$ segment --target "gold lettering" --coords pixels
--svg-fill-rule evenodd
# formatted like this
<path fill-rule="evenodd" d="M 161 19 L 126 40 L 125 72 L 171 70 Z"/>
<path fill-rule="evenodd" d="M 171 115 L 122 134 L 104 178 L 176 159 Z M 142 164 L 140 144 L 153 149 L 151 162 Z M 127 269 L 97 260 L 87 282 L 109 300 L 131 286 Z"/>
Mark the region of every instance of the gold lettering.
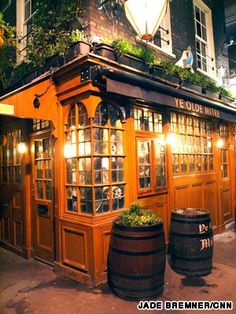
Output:
<path fill-rule="evenodd" d="M 177 98 L 175 98 L 175 101 L 176 107 L 179 107 L 179 99 Z"/>
<path fill-rule="evenodd" d="M 184 103 L 185 105 L 185 103 L 183 99 L 180 99 L 179 103 L 179 107 L 183 109 L 185 109 Z"/>
<path fill-rule="evenodd" d="M 204 224 L 199 224 L 199 232 L 200 234 L 203 233 L 207 232 L 209 230 L 209 226 L 208 226 Z"/>
<path fill-rule="evenodd" d="M 212 246 L 213 244 L 213 239 L 211 238 L 205 238 L 207 239 L 202 239 L 200 240 L 201 244 L 201 246 L 200 251 L 201 251 Z"/>
<path fill-rule="evenodd" d="M 186 101 L 186 106 L 187 110 L 191 111 L 192 109 L 192 103 L 188 101 Z"/>

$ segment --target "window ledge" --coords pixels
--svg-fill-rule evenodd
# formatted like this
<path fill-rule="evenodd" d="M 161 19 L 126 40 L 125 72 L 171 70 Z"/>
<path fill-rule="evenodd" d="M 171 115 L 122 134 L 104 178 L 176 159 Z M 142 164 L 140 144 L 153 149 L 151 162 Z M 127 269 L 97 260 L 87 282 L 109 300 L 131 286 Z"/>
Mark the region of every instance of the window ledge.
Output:
<path fill-rule="evenodd" d="M 150 47 L 155 50 L 158 51 L 162 52 L 163 54 L 167 56 L 173 58 L 171 59 L 176 59 L 176 55 L 171 52 L 169 52 L 166 50 L 152 43 L 148 42 L 145 41 L 141 39 L 137 36 L 136 35 L 136 40 L 137 42 L 141 42 L 147 46 L 148 47 Z"/>
<path fill-rule="evenodd" d="M 198 68 L 197 67 L 196 71 L 201 73 L 202 74 L 206 75 L 207 76 L 215 81 L 217 81 L 217 77 L 214 75 L 204 71 L 202 69 Z"/>

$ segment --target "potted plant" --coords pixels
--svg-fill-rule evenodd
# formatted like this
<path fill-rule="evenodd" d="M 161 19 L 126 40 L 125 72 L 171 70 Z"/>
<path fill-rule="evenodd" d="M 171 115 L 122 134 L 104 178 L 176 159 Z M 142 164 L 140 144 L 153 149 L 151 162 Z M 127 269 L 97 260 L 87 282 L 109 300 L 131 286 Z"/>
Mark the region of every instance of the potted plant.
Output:
<path fill-rule="evenodd" d="M 219 88 L 218 86 L 219 98 L 222 102 L 223 102 L 228 104 L 235 101 L 235 99 L 232 94 L 231 92 L 224 88 L 220 86 Z"/>
<path fill-rule="evenodd" d="M 87 38 L 83 32 L 77 29 L 75 30 L 73 30 L 71 34 L 71 41 L 72 43 L 68 48 L 65 54 L 65 61 L 67 62 L 73 59 L 79 55 L 85 55 L 89 53 L 91 48 L 91 45 L 87 42 Z"/>
<path fill-rule="evenodd" d="M 129 210 L 125 210 L 113 221 L 108 259 L 108 283 L 113 292 L 120 297 L 126 299 L 135 299 L 148 298 L 161 295 L 164 289 L 164 276 L 166 259 L 164 233 L 162 220 L 152 211 L 144 208 L 139 204 L 133 203 Z"/>
<path fill-rule="evenodd" d="M 122 39 L 117 39 L 111 43 L 114 49 L 115 60 L 121 63 L 132 67 L 142 71 L 148 71 L 149 69 L 152 65 L 154 61 L 154 55 L 152 51 L 146 48 L 133 46 L 128 42 Z"/>

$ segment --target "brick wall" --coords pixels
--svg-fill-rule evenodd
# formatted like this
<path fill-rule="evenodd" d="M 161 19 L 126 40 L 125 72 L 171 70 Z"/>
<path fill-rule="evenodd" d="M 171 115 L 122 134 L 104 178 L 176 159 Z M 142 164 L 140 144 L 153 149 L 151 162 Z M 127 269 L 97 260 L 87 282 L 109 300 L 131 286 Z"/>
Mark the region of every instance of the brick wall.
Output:
<path fill-rule="evenodd" d="M 89 9 L 86 14 L 89 21 L 89 34 L 112 40 L 118 38 L 122 38 L 129 41 L 135 45 L 135 38 L 136 34 L 132 27 L 126 18 L 123 9 L 119 7 L 118 14 L 119 18 L 110 19 L 103 10 L 97 10 L 100 4 L 100 0 L 86 0 Z M 182 54 L 182 52 L 187 46 L 191 45 L 194 56 L 194 60 L 196 60 L 195 53 L 195 36 L 193 20 L 193 0 L 172 0 L 170 3 L 171 19 L 172 41 L 173 52 L 176 56 L 174 62 L 178 60 Z M 225 38 L 224 15 L 224 5 L 222 0 L 205 0 L 206 5 L 213 10 L 212 11 L 215 46 L 216 60 L 217 68 L 221 65 L 227 66 L 227 59 L 222 57 L 221 48 L 223 45 Z M 161 58 L 168 58 L 167 55 L 163 56 L 160 52 L 156 52 L 157 56 Z"/>

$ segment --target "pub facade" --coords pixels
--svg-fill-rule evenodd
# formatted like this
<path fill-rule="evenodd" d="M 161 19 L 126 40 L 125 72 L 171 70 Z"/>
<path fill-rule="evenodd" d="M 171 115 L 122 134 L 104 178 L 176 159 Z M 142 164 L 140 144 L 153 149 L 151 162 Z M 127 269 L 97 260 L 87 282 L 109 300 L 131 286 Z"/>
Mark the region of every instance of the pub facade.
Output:
<path fill-rule="evenodd" d="M 131 203 L 138 202 L 151 209 L 163 219 L 167 242 L 171 210 L 175 208 L 195 207 L 209 209 L 214 233 L 224 232 L 228 223 L 235 221 L 236 108 L 234 102 L 227 103 L 223 100 L 186 87 L 178 81 L 160 77 L 155 72 L 142 70 L 112 57 L 112 47 L 108 48 L 110 56 L 104 55 L 100 46 L 91 42 L 90 52 L 79 54 L 68 62 L 47 71 L 16 89 L 3 93 L 0 99 L 1 169 L 0 191 L 1 235 L 1 245 L 27 258 L 34 258 L 54 266 L 58 274 L 86 284 L 100 284 L 107 279 L 107 258 L 112 220 L 123 210 L 129 208 Z M 151 44 L 156 53 L 175 62 L 183 49 L 191 42 L 198 47 L 201 37 L 194 34 L 194 25 L 200 25 L 204 30 L 204 14 L 207 21 L 213 10 L 215 18 L 221 17 L 220 1 L 211 6 L 211 1 L 180 1 L 184 13 L 190 13 L 192 28 L 183 40 L 183 46 L 177 41 L 182 31 L 176 26 L 182 18 L 178 1 L 171 1 L 164 16 L 169 38 L 168 48 L 158 42 Z M 86 14 L 90 13 L 90 35 L 103 36 L 104 28 L 112 22 L 107 16 L 109 7 L 94 11 L 94 2 L 85 1 Z M 220 33 L 211 39 L 215 41 L 214 58 L 215 69 L 204 61 L 204 52 L 196 48 L 195 70 L 216 72 L 216 67 L 226 60 L 218 54 L 217 38 L 223 38 L 220 26 L 214 21 L 210 26 Z M 116 34 L 135 39 L 135 32 L 124 17 L 117 24 Z M 97 21 L 105 21 L 101 26 Z"/>

